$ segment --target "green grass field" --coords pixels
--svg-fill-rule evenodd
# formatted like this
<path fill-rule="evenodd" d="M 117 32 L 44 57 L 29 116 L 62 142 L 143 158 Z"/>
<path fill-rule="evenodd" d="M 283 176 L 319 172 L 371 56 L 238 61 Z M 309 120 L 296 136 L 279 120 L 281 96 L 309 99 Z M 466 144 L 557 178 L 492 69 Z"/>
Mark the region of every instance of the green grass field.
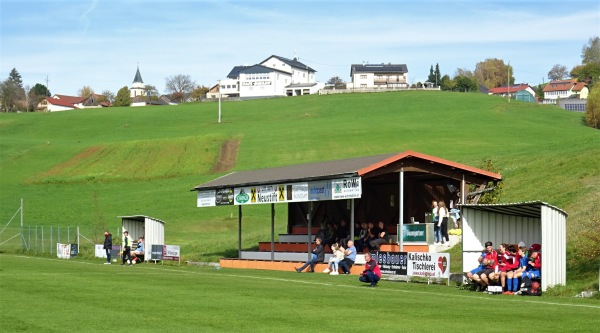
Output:
<path fill-rule="evenodd" d="M 93 261 L 80 259 L 64 260 L 1 254 L 0 259 L 0 289 L 2 296 L 2 310 L 0 314 L 0 332 L 28 331 L 33 332 L 114 331 L 125 332 L 266 332 L 310 331 L 327 332 L 343 330 L 377 332 L 471 332 L 483 329 L 487 332 L 505 332 L 510 329 L 540 332 L 597 332 L 600 305 L 597 300 L 554 297 L 530 297 L 481 294 L 443 285 L 382 281 L 377 288 L 368 288 L 353 276 L 246 270 L 216 269 L 209 267 L 190 267 L 164 266 L 145 263 L 133 266 L 103 265 L 101 259 Z"/>
<path fill-rule="evenodd" d="M 93 109 L 52 113 L 0 114 L 0 224 L 6 225 L 19 207 L 20 197 L 25 201 L 24 218 L 26 226 L 60 226 L 63 233 L 67 226 L 79 226 L 86 237 L 100 242 L 102 228 L 117 229 L 120 215 L 147 215 L 166 221 L 166 243 L 181 245 L 184 260 L 212 261 L 237 253 L 237 207 L 197 208 L 194 186 L 219 177 L 227 172 L 212 172 L 222 143 L 238 139 L 240 143 L 233 170 L 243 170 L 412 150 L 479 167 L 484 159 L 491 159 L 504 178 L 503 202 L 542 200 L 568 211 L 568 283 L 583 281 L 582 288 L 596 284 L 600 255 L 581 252 L 590 247 L 590 233 L 600 220 L 600 131 L 586 127 L 581 113 L 568 112 L 552 106 L 513 102 L 487 95 L 438 92 L 391 92 L 387 93 L 315 96 L 223 103 L 223 124 L 217 124 L 217 103 L 204 103 L 157 107 Z M 243 248 L 250 248 L 267 239 L 270 232 L 269 205 L 244 208 Z M 20 239 L 6 240 L 19 231 L 17 217 L 0 236 L 0 251 L 16 253 L 21 245 Z M 277 206 L 276 233 L 284 233 L 287 218 L 284 206 Z"/>

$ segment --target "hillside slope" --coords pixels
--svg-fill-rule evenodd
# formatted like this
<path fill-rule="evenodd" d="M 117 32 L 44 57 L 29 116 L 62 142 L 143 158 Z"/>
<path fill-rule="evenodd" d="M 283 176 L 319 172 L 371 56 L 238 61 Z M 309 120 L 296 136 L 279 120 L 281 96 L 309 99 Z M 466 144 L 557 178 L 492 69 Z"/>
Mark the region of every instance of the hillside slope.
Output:
<path fill-rule="evenodd" d="M 0 195 L 0 220 L 8 222 L 18 207 L 20 198 L 25 198 L 25 225 L 80 225 L 93 238 L 101 227 L 115 228 L 120 222 L 115 216 L 137 214 L 148 215 L 167 221 L 166 234 L 169 243 L 183 244 L 183 252 L 188 258 L 208 260 L 231 254 L 237 244 L 235 208 L 199 209 L 195 207 L 195 193 L 188 191 L 195 186 L 233 170 L 243 170 L 412 150 L 476 166 L 486 159 L 493 161 L 505 179 L 503 202 L 542 200 L 568 211 L 569 248 L 581 241 L 581 229 L 596 217 L 600 196 L 600 131 L 584 127 L 583 114 L 567 112 L 556 107 L 508 101 L 493 96 L 438 92 L 392 92 L 386 93 L 315 96 L 223 103 L 223 123 L 217 124 L 217 104 L 209 103 L 157 107 L 80 110 L 48 114 L 0 114 Z M 244 246 L 253 246 L 269 232 L 269 206 L 245 209 Z M 212 172 L 222 146 L 231 140 L 240 143 L 231 169 L 216 173 Z M 278 207 L 276 231 L 281 232 L 285 226 L 285 212 Z"/>

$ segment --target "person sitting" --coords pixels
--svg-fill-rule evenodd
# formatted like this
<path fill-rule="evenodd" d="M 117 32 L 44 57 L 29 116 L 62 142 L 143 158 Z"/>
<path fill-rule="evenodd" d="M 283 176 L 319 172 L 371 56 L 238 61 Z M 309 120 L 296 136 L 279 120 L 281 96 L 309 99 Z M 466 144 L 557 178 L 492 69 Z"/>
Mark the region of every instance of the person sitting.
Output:
<path fill-rule="evenodd" d="M 369 242 L 369 247 L 373 250 L 379 251 L 381 245 L 389 242 L 389 237 L 386 232 L 385 230 L 385 226 L 383 221 L 378 222 L 378 228 L 374 232 L 378 233 L 376 234 L 377 238 Z"/>
<path fill-rule="evenodd" d="M 493 248 L 493 243 L 489 241 L 485 243 L 485 255 L 482 262 L 484 266 L 483 269 L 473 274 L 473 279 L 479 284 L 478 291 L 485 291 L 490 282 L 488 278 L 490 274 L 494 273 L 498 263 L 498 257 L 497 253 Z"/>
<path fill-rule="evenodd" d="M 365 258 L 366 262 L 364 270 L 359 278 L 359 282 L 370 283 L 370 287 L 375 287 L 380 279 L 381 278 L 381 274 L 379 266 L 376 261 L 372 257 L 371 253 L 366 253 Z"/>
<path fill-rule="evenodd" d="M 324 247 L 321 243 L 321 240 L 318 236 L 315 240 L 316 247 L 313 249 L 312 254 L 312 258 L 305 263 L 301 268 L 295 268 L 295 270 L 299 273 L 309 266 L 310 266 L 310 268 L 309 272 L 314 273 L 314 268 L 315 264 L 319 263 L 324 261 Z"/>
<path fill-rule="evenodd" d="M 366 222 L 362 222 L 360 226 L 360 231 L 358 235 L 358 238 L 356 243 L 357 251 L 362 253 L 367 244 L 365 244 L 367 239 L 368 239 L 368 226 Z"/>
<path fill-rule="evenodd" d="M 134 261 L 138 263 L 141 261 L 139 256 L 143 256 L 144 254 L 144 244 L 143 246 L 144 238 L 142 237 L 141 236 L 138 240 L 137 248 L 133 251 L 131 252 L 132 262 Z"/>
<path fill-rule="evenodd" d="M 525 244 L 521 244 L 524 246 L 519 246 L 518 251 L 519 263 L 519 267 L 513 271 L 507 272 L 507 291 L 502 293 L 511 295 L 518 291 L 519 285 L 518 280 L 523 274 L 523 273 L 527 267 L 528 261 Z"/>
<path fill-rule="evenodd" d="M 523 272 L 523 277 L 527 277 L 530 279 L 541 278 L 541 256 L 539 244 L 533 244 L 529 250 L 529 259 L 524 274 Z"/>
<path fill-rule="evenodd" d="M 323 272 L 326 273 L 330 273 L 330 275 L 339 275 L 338 268 L 339 263 L 344 259 L 344 252 L 345 252 L 344 248 L 339 245 L 338 243 L 334 243 L 331 248 L 333 252 L 333 256 L 330 258 L 328 266 Z"/>
<path fill-rule="evenodd" d="M 470 281 L 475 282 L 473 277 L 474 275 L 475 274 L 485 268 L 485 265 L 483 264 L 483 260 L 485 257 L 486 251 L 484 250 L 478 258 L 479 266 L 475 268 L 468 272 L 466 272 L 466 276 Z"/>
<path fill-rule="evenodd" d="M 347 244 L 350 239 L 349 229 L 347 223 L 344 219 L 342 219 L 336 231 L 336 237 L 340 246 L 345 247 L 343 248 L 347 247 Z"/>
<path fill-rule="evenodd" d="M 352 240 L 349 240 L 345 252 L 345 256 L 344 260 L 340 261 L 339 265 L 341 269 L 344 274 L 348 274 L 350 273 L 350 269 L 354 264 L 356 257 L 357 251 Z"/>

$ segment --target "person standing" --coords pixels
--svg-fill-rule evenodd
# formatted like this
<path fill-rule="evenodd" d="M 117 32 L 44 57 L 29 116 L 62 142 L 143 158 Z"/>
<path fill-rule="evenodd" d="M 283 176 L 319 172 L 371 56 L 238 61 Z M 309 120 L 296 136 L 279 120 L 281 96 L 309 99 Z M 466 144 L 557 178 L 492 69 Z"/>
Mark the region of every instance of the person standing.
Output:
<path fill-rule="evenodd" d="M 122 243 L 123 247 L 122 254 L 122 264 L 120 265 L 125 265 L 126 261 L 130 266 L 131 264 L 131 250 L 132 240 L 130 236 L 129 235 L 127 230 L 126 230 L 124 231 L 123 232 L 123 238 Z"/>
<path fill-rule="evenodd" d="M 105 234 L 104 232 L 105 238 L 103 248 L 104 248 L 106 252 L 106 256 L 107 260 L 105 263 L 106 264 L 111 264 L 111 260 L 112 240 L 112 234 L 107 230 L 105 230 Z"/>
<path fill-rule="evenodd" d="M 301 268 L 295 268 L 295 270 L 299 273 L 303 271 L 306 267 L 310 266 L 310 268 L 309 272 L 314 273 L 314 268 L 315 264 L 319 263 L 324 261 L 324 256 L 325 252 L 323 244 L 322 245 L 321 240 L 318 236 L 315 240 L 316 247 L 313 249 L 312 254 L 312 258 L 305 263 Z"/>
<path fill-rule="evenodd" d="M 445 201 L 439 201 L 438 204 L 439 225 L 441 230 L 441 240 L 442 246 L 446 241 L 449 245 L 448 225 L 448 221 L 449 213 L 444 202 Z"/>
<path fill-rule="evenodd" d="M 441 223 L 439 220 L 439 213 L 438 203 L 436 200 L 432 200 L 432 221 L 434 225 L 434 241 L 437 246 L 440 242 L 442 238 L 441 231 Z"/>
<path fill-rule="evenodd" d="M 365 270 L 361 274 L 358 281 L 366 283 L 370 283 L 370 287 L 375 287 L 380 279 L 381 275 L 380 269 L 376 261 L 372 257 L 371 253 L 366 253 L 365 256 L 366 263 L 365 266 Z"/>

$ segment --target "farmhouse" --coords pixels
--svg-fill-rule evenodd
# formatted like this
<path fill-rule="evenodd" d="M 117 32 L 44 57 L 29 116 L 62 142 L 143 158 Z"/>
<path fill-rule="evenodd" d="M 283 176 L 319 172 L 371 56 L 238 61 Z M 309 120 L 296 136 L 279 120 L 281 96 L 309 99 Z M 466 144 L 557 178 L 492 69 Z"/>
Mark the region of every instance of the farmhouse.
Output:
<path fill-rule="evenodd" d="M 68 110 L 88 108 L 98 108 L 111 106 L 111 104 L 104 96 L 93 93 L 86 97 L 71 96 L 65 95 L 60 95 L 56 94 L 43 100 L 40 106 L 45 107 L 48 112 L 64 111 Z"/>
<path fill-rule="evenodd" d="M 507 95 L 511 98 L 518 100 L 530 102 L 536 102 L 535 92 L 529 85 L 525 83 L 515 84 L 507 86 L 505 85 L 500 87 L 488 89 L 488 95 L 494 95 L 502 97 L 507 97 Z"/>
<path fill-rule="evenodd" d="M 571 79 L 567 80 L 550 81 L 543 89 L 544 95 L 544 104 L 557 104 L 559 99 L 586 99 L 589 93 L 589 89 L 585 83 L 586 82 L 579 82 L 575 79 Z"/>
<path fill-rule="evenodd" d="M 353 81 L 346 84 L 346 89 L 371 89 L 375 88 L 384 89 L 404 89 L 408 88 L 408 70 L 406 64 L 385 64 L 355 64 L 351 65 L 350 76 Z"/>

